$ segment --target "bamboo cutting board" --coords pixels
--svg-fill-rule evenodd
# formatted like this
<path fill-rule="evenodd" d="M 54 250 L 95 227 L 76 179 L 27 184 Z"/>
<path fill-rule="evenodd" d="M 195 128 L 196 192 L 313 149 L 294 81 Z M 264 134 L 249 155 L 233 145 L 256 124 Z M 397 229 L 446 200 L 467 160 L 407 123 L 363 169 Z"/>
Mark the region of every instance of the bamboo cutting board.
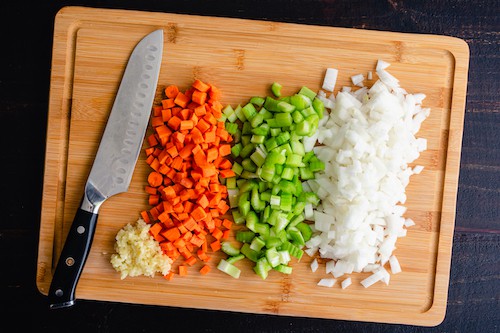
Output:
<path fill-rule="evenodd" d="M 135 223 L 141 210 L 148 208 L 147 197 L 143 189 L 149 170 L 142 152 L 128 192 L 110 198 L 102 206 L 92 249 L 76 292 L 76 298 L 157 305 L 282 315 L 431 326 L 439 324 L 445 316 L 454 225 L 469 53 L 464 41 L 449 37 L 360 30 L 259 21 L 131 11 L 68 7 L 58 13 L 55 24 L 43 196 L 38 259 L 37 284 L 42 294 L 47 294 L 55 264 L 76 210 L 125 66 L 132 49 L 144 35 L 161 27 L 165 34 L 164 53 L 156 101 L 160 101 L 162 88 L 171 83 L 186 89 L 196 78 L 215 84 L 223 93 L 223 102 L 235 106 L 255 95 L 267 95 L 270 84 L 276 80 L 284 86 L 283 94 L 293 94 L 303 85 L 319 90 L 327 66 L 339 69 L 337 88 L 350 83 L 350 76 L 374 70 L 378 58 L 391 63 L 390 72 L 400 80 L 402 87 L 413 93 L 425 93 L 424 106 L 432 109 L 430 117 L 425 121 L 418 137 L 428 138 L 428 148 L 416 162 L 426 167 L 420 175 L 413 176 L 407 190 L 407 216 L 416 222 L 406 237 L 398 239 L 396 252 L 404 272 L 392 276 L 389 287 L 379 282 L 366 290 L 358 283 L 369 274 L 352 274 L 353 285 L 343 291 L 339 286 L 341 280 L 332 288 L 317 287 L 316 283 L 324 276 L 324 264 L 313 274 L 309 268 L 312 259 L 305 255 L 300 263 L 293 262 L 293 275 L 272 274 L 264 281 L 254 274 L 248 262 L 238 262 L 243 271 L 240 279 L 234 279 L 215 269 L 217 258 L 211 260 L 212 272 L 202 278 L 193 267 L 188 276 L 167 281 L 160 277 L 140 277 L 121 279 L 109 262 L 116 234 L 126 223 Z"/>

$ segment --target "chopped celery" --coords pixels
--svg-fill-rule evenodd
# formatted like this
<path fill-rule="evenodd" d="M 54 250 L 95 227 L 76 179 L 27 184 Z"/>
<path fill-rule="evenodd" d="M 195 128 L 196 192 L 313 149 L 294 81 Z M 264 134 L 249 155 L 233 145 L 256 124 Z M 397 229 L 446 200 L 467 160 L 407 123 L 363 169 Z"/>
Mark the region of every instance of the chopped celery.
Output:
<path fill-rule="evenodd" d="M 281 112 L 291 113 L 292 112 L 296 109 L 295 106 L 284 101 L 280 101 L 278 104 L 278 107 Z"/>
<path fill-rule="evenodd" d="M 282 264 L 286 265 L 291 261 L 291 257 L 288 251 L 284 251 L 280 250 L 278 253 L 280 257 L 280 264 Z"/>
<path fill-rule="evenodd" d="M 295 110 L 292 114 L 292 116 L 294 123 L 298 124 L 299 123 L 303 121 L 304 119 L 303 115 L 299 112 L 301 111 Z"/>
<path fill-rule="evenodd" d="M 314 98 L 312 105 L 317 114 L 320 119 L 322 119 L 324 114 L 325 108 L 324 103 L 320 100 L 318 98 Z"/>
<path fill-rule="evenodd" d="M 244 243 L 251 243 L 251 242 L 255 237 L 255 233 L 251 231 L 241 231 L 241 230 L 236 233 L 236 240 L 237 240 Z"/>
<path fill-rule="evenodd" d="M 284 274 L 291 274 L 292 272 L 292 267 L 290 266 L 288 266 L 281 264 L 273 268 L 277 271 Z"/>
<path fill-rule="evenodd" d="M 265 238 L 269 237 L 270 231 L 270 229 L 269 224 L 265 223 L 256 223 L 255 226 L 255 231 L 263 237 Z"/>
<path fill-rule="evenodd" d="M 290 113 L 276 113 L 274 118 L 276 122 L 276 126 L 274 127 L 286 127 L 292 125 L 293 121 L 292 117 Z"/>
<path fill-rule="evenodd" d="M 235 264 L 234 263 L 241 260 L 245 258 L 245 256 L 244 255 L 240 253 L 241 254 L 235 255 L 237 256 L 232 256 L 226 259 L 227 262 L 231 264 Z"/>
<path fill-rule="evenodd" d="M 255 128 L 262 124 L 264 120 L 264 118 L 262 114 L 256 114 L 250 121 L 252 128 Z"/>
<path fill-rule="evenodd" d="M 263 135 L 252 135 L 251 140 L 252 143 L 256 144 L 260 144 L 264 143 L 265 139 L 265 136 Z"/>
<path fill-rule="evenodd" d="M 268 248 L 265 252 L 266 258 L 271 267 L 275 267 L 279 265 L 280 263 L 280 256 L 278 252 L 275 247 L 270 247 L 272 248 Z"/>
<path fill-rule="evenodd" d="M 243 170 L 243 168 L 239 163 L 235 161 L 233 164 L 232 169 L 235 173 L 237 175 L 241 175 L 241 174 Z"/>
<path fill-rule="evenodd" d="M 266 243 L 262 238 L 258 237 L 254 237 L 254 238 L 250 244 L 250 249 L 251 249 L 258 252 L 265 246 L 266 246 Z"/>
<path fill-rule="evenodd" d="M 239 120 L 242 122 L 246 121 L 246 118 L 243 113 L 241 105 L 238 105 L 234 110 L 234 112 Z"/>
<path fill-rule="evenodd" d="M 265 257 L 258 259 L 254 268 L 255 273 L 259 276 L 264 280 L 267 278 L 268 274 L 268 273 L 272 268 L 272 267 L 269 263 Z"/>
<path fill-rule="evenodd" d="M 301 233 L 305 242 L 309 241 L 312 235 L 312 230 L 310 226 L 307 223 L 301 222 L 297 224 L 296 227 Z"/>
<path fill-rule="evenodd" d="M 307 97 L 311 100 L 312 100 L 316 97 L 316 93 L 307 87 L 305 86 L 304 86 L 300 89 L 299 93 Z"/>
<path fill-rule="evenodd" d="M 244 170 L 240 176 L 241 178 L 250 179 L 257 178 L 258 176 L 254 173 L 250 172 L 246 170 Z"/>
<path fill-rule="evenodd" d="M 268 135 L 270 129 L 268 124 L 266 123 L 264 123 L 257 127 L 252 130 L 252 132 L 254 135 L 258 135 L 267 136 L 267 133 Z"/>
<path fill-rule="evenodd" d="M 310 106 L 311 104 L 311 99 L 308 97 L 302 94 L 297 94 L 290 97 L 290 103 L 295 106 L 296 110 L 300 111 Z"/>
<path fill-rule="evenodd" d="M 312 228 L 303 221 L 311 218 L 312 207 L 317 206 L 320 201 L 316 193 L 304 191 L 301 182 L 314 178 L 315 173 L 324 170 L 325 166 L 315 155 L 314 151 L 305 152 L 303 139 L 314 134 L 325 111 L 323 103 L 312 90 L 303 86 L 297 94 L 290 96 L 282 96 L 276 92 L 282 88 L 276 83 L 271 87 L 274 97 L 252 97 L 249 102 L 243 106 L 239 105 L 233 110 L 228 107 L 222 112 L 230 122 L 239 119 L 242 123 L 229 123 L 226 128 L 231 133 L 237 133 L 238 141 L 235 140 L 231 153 L 235 160 L 232 168 L 237 176 L 225 179 L 231 206 L 234 220 L 238 224 L 243 224 L 247 228 L 236 232 L 236 240 L 243 244 L 239 250 L 223 242 L 223 251 L 231 255 L 225 262 L 232 264 L 244 257 L 255 263 L 253 270 L 264 280 L 272 269 L 290 275 L 293 269 L 288 265 L 292 257 L 299 259 L 303 256 L 302 246 L 311 238 Z"/>
<path fill-rule="evenodd" d="M 241 224 L 245 222 L 245 218 L 244 217 L 240 212 L 238 209 L 233 209 L 231 212 L 233 217 L 234 223 L 237 224 Z"/>
<path fill-rule="evenodd" d="M 247 144 L 249 145 L 244 146 L 241 150 L 239 155 L 243 158 L 244 158 L 250 155 L 255 148 L 255 145 L 252 143 Z"/>
<path fill-rule="evenodd" d="M 242 134 L 245 135 L 246 135 L 252 134 L 252 127 L 249 121 L 245 121 L 243 124 L 242 130 Z"/>
<path fill-rule="evenodd" d="M 217 268 L 223 272 L 233 277 L 234 278 L 239 278 L 241 271 L 241 270 L 232 264 L 223 259 L 222 258 L 217 267 Z"/>
<path fill-rule="evenodd" d="M 237 188 L 236 183 L 236 177 L 231 177 L 226 179 L 226 187 L 229 189 L 235 189 Z"/>
<path fill-rule="evenodd" d="M 228 132 L 229 133 L 233 135 L 238 131 L 238 125 L 237 123 L 233 123 L 229 122 L 230 123 L 225 123 L 225 128 Z"/>
<path fill-rule="evenodd" d="M 276 128 L 272 128 L 270 129 L 270 133 L 272 137 L 276 137 L 281 132 L 281 128 L 277 127 Z"/>
<path fill-rule="evenodd" d="M 275 97 L 281 97 L 281 93 L 282 85 L 277 82 L 274 82 L 271 86 L 271 90 Z"/>
<path fill-rule="evenodd" d="M 262 107 L 258 113 L 262 115 L 264 119 L 268 119 L 273 118 L 273 114 L 263 107 Z"/>
<path fill-rule="evenodd" d="M 269 248 L 279 247 L 282 243 L 281 239 L 277 237 L 270 237 L 266 240 L 265 245 L 268 249 Z"/>
<path fill-rule="evenodd" d="M 222 251 L 230 256 L 235 256 L 240 254 L 240 250 L 239 249 L 234 247 L 230 242 L 222 242 L 221 247 Z"/>
<path fill-rule="evenodd" d="M 292 228 L 288 228 L 287 232 L 290 237 L 293 243 L 301 246 L 305 245 L 305 242 L 303 237 L 300 231 L 295 227 L 290 227 Z"/>
<path fill-rule="evenodd" d="M 286 143 L 290 140 L 291 136 L 289 132 L 282 132 L 276 137 L 275 141 L 276 140 L 277 145 L 282 145 Z"/>
<path fill-rule="evenodd" d="M 280 246 L 280 250 L 288 251 L 290 255 L 300 260 L 303 255 L 303 250 L 293 244 L 289 242 L 285 242 Z"/>
<path fill-rule="evenodd" d="M 255 96 L 250 99 L 250 103 L 251 103 L 259 107 L 262 107 L 265 101 L 265 99 L 261 97 L 257 96 Z"/>
<path fill-rule="evenodd" d="M 257 251 L 252 250 L 249 243 L 244 243 L 240 250 L 240 251 L 245 257 L 254 262 L 257 262 L 259 258 L 260 253 Z"/>
<path fill-rule="evenodd" d="M 251 172 L 255 172 L 257 171 L 257 167 L 253 161 L 249 158 L 246 158 L 242 160 L 242 165 L 243 169 L 248 171 Z"/>
<path fill-rule="evenodd" d="M 265 100 L 264 107 L 266 110 L 276 112 L 280 111 L 278 105 L 279 101 L 274 99 L 274 98 L 268 96 Z"/>
<path fill-rule="evenodd" d="M 231 149 L 232 156 L 235 158 L 238 157 L 242 149 L 242 144 L 240 143 L 238 143 L 234 145 L 233 146 Z"/>
<path fill-rule="evenodd" d="M 245 115 L 246 119 L 250 120 L 257 115 L 257 111 L 252 103 L 247 103 L 242 109 L 243 114 Z"/>

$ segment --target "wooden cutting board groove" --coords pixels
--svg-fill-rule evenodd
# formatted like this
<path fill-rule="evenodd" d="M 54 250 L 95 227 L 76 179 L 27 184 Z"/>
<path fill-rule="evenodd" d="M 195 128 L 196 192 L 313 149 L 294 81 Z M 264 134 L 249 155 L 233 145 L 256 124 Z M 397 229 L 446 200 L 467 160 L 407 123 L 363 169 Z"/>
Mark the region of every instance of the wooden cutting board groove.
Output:
<path fill-rule="evenodd" d="M 47 294 L 56 261 L 75 212 L 130 51 L 144 35 L 161 27 L 165 34 L 164 54 L 157 93 L 157 102 L 165 85 L 174 83 L 185 89 L 196 78 L 213 83 L 222 90 L 224 103 L 235 106 L 255 95 L 268 95 L 271 82 L 278 81 L 284 85 L 284 94 L 295 93 L 303 84 L 315 90 L 320 88 L 326 67 L 334 67 L 340 70 L 337 86 L 349 85 L 351 75 L 373 71 L 378 58 L 392 63 L 389 71 L 401 81 L 401 86 L 413 93 L 420 92 L 427 94 L 424 106 L 432 109 L 418 136 L 428 138 L 428 148 L 416 162 L 426 167 L 422 174 L 413 176 L 407 190 L 407 216 L 415 220 L 416 226 L 410 228 L 407 237 L 398 239 L 396 253 L 404 271 L 392 276 L 390 285 L 377 284 L 365 290 L 359 283 L 368 274 L 353 274 L 353 286 L 343 291 L 339 286 L 342 277 L 333 288 L 316 287 L 316 283 L 325 276 L 323 264 L 315 274 L 308 268 L 312 259 L 305 255 L 300 263 L 293 262 L 293 275 L 271 274 L 265 282 L 256 276 L 248 263 L 241 263 L 242 273 L 240 280 L 233 279 L 216 270 L 219 254 L 210 262 L 214 268 L 209 275 L 202 277 L 193 268 L 188 276 L 167 281 L 158 276 L 120 279 L 109 263 L 116 233 L 126 224 L 136 222 L 140 211 L 147 208 L 147 197 L 143 190 L 148 172 L 144 154 L 140 156 L 129 191 L 108 199 L 102 206 L 92 249 L 76 292 L 77 298 L 158 305 L 295 316 L 433 326 L 443 321 L 446 309 L 462 135 L 469 54 L 467 45 L 461 40 L 449 37 L 362 30 L 236 19 L 77 7 L 66 7 L 58 13 L 55 24 L 43 196 L 36 284 L 43 294 Z"/>

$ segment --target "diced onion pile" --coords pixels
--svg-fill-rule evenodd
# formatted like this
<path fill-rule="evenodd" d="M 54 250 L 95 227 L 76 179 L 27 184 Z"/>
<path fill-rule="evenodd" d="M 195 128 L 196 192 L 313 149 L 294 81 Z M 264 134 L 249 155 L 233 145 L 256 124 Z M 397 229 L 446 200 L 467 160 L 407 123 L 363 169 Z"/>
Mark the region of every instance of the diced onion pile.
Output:
<path fill-rule="evenodd" d="M 426 139 L 415 137 L 422 123 L 430 115 L 430 109 L 421 107 L 425 94 L 410 94 L 400 87 L 397 79 L 386 71 L 389 64 L 379 59 L 376 70 L 379 80 L 370 88 L 363 86 L 363 75 L 352 76 L 353 84 L 363 88 L 353 91 L 344 88 L 336 96 L 332 93 L 328 97 L 324 91 L 320 91 L 319 97 L 330 111 L 322 120 L 316 134 L 304 143 L 306 150 L 314 150 L 319 159 L 325 163 L 325 170 L 316 174 L 316 178 L 303 183 L 305 190 L 316 192 L 322 200 L 320 205 L 305 217 L 314 222 L 315 235 L 306 243 L 308 255 L 313 256 L 319 251 L 320 258 L 333 259 L 326 264 L 326 273 L 331 273 L 334 278 L 354 272 L 373 272 L 370 276 L 360 283 L 366 288 L 379 281 L 389 284 L 390 275 L 384 266 L 389 261 L 393 275 L 402 269 L 393 253 L 397 239 L 406 235 L 406 228 L 414 224 L 412 220 L 404 218 L 406 197 L 405 190 L 411 175 L 422 172 L 423 166 L 409 167 L 410 163 L 414 162 L 427 147 Z M 332 92 L 337 78 L 337 70 L 328 69 L 322 89 Z M 329 286 L 333 285 L 331 280 L 324 280 L 318 285 Z M 352 282 L 345 280 L 341 287 L 345 288 Z M 317 269 L 316 264 L 312 265 L 313 270 Z"/>

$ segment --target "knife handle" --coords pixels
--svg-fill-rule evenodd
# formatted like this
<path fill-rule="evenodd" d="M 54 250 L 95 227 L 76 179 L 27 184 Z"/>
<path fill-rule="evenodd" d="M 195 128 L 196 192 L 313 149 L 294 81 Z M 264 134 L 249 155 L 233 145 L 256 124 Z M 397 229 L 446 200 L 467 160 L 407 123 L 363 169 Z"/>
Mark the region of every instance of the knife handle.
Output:
<path fill-rule="evenodd" d="M 82 272 L 91 247 L 98 216 L 98 214 L 89 212 L 79 208 L 76 214 L 59 258 L 49 291 L 49 303 L 51 309 L 70 307 L 75 304 L 75 292 L 78 281 Z"/>

